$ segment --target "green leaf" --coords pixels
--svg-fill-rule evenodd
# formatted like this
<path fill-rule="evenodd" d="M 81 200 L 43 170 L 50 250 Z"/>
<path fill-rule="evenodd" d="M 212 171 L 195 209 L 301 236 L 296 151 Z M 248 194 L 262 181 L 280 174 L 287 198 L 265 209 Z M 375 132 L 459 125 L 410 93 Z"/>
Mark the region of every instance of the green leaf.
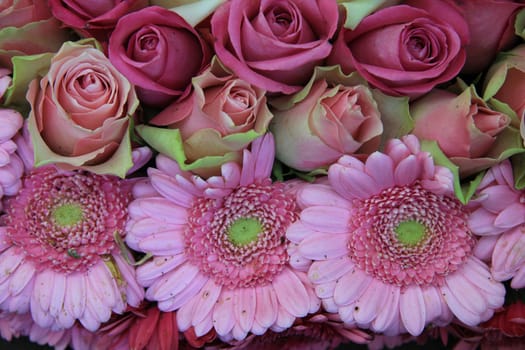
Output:
<path fill-rule="evenodd" d="M 383 132 L 381 136 L 381 143 L 380 148 L 382 150 L 387 140 L 394 138 L 399 138 L 411 132 L 414 127 L 414 122 L 409 111 L 409 97 L 394 97 L 384 94 L 376 89 L 372 89 L 373 96 L 378 105 L 381 116 L 381 120 L 383 124 Z"/>
<path fill-rule="evenodd" d="M 381 0 L 338 0 L 339 5 L 345 10 L 346 14 L 345 22 L 343 27 L 350 29 L 355 29 L 362 19 L 378 9 L 385 6 L 389 6 L 397 3 L 397 1 Z"/>
<path fill-rule="evenodd" d="M 516 189 L 521 190 L 525 189 L 525 153 L 521 153 L 511 157 L 511 159 Z"/>
<path fill-rule="evenodd" d="M 515 23 L 514 27 L 516 35 L 521 37 L 521 38 L 525 39 L 525 9 L 521 9 L 523 10 L 519 11 L 516 17 Z"/>
<path fill-rule="evenodd" d="M 476 175 L 473 180 L 462 184 L 459 175 L 459 167 L 450 161 L 440 149 L 436 141 L 421 140 L 421 150 L 428 152 L 432 155 L 435 164 L 448 168 L 453 173 L 453 183 L 455 194 L 459 201 L 466 205 L 475 192 L 485 173 L 481 172 Z"/>

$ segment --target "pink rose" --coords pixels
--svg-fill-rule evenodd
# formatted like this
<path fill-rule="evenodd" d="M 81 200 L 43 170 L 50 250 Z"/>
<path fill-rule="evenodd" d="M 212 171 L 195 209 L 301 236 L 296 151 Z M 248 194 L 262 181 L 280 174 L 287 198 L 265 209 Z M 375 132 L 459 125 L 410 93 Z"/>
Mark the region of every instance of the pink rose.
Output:
<path fill-rule="evenodd" d="M 65 26 L 73 28 L 81 35 L 85 37 L 93 37 L 102 42 L 106 42 L 119 19 L 126 14 L 148 6 L 148 0 L 102 0 L 94 1 L 72 0 L 49 0 L 49 5 L 54 17 L 63 22 Z"/>
<path fill-rule="evenodd" d="M 57 163 L 65 168 L 83 168 L 98 173 L 109 173 L 123 176 L 132 167 L 132 161 L 129 131 L 131 119 L 139 103 L 132 85 L 110 62 L 102 52 L 90 46 L 66 42 L 52 60 L 47 74 L 40 80 L 32 80 L 26 97 L 32 106 L 28 121 L 28 127 L 33 145 L 36 166 L 52 163 Z"/>
<path fill-rule="evenodd" d="M 235 161 L 241 164 L 243 151 L 256 138 L 266 133 L 269 124 L 273 117 L 267 105 L 266 91 L 262 89 L 251 85 L 226 71 L 214 60 L 211 67 L 193 79 L 193 93 L 182 101 L 176 102 L 166 108 L 158 115 L 151 120 L 150 125 L 165 126 L 179 131 L 182 143 L 180 146 L 186 158 L 181 167 L 207 177 L 220 174 L 220 166 L 228 161 Z"/>
<path fill-rule="evenodd" d="M 453 162 L 459 166 L 460 174 L 464 176 L 473 174 L 490 166 L 493 160 L 498 156 L 495 144 L 500 134 L 502 138 L 506 136 L 502 132 L 510 125 L 510 118 L 506 115 L 490 109 L 487 105 L 475 92 L 473 87 L 471 86 L 458 95 L 448 91 L 435 89 L 426 95 L 411 104 L 410 111 L 415 123 L 413 132 L 419 139 L 435 140 L 444 154 Z"/>
<path fill-rule="evenodd" d="M 275 118 L 270 127 L 275 139 L 276 149 L 276 158 L 288 166 L 301 171 L 309 171 L 323 167 L 327 167 L 338 159 L 344 154 L 352 154 L 363 150 L 368 146 L 377 149 L 383 128 L 377 104 L 369 88 L 359 83 L 351 83 L 351 78 L 346 78 L 345 84 L 322 78 L 317 80 L 296 95 L 300 98 L 290 97 L 293 104 L 291 108 L 279 108 L 274 111 Z"/>
<path fill-rule="evenodd" d="M 287 0 L 283 1 L 267 0 L 232 0 L 224 4 L 216 10 L 211 19 L 211 27 L 215 40 L 215 51 L 220 60 L 240 78 L 271 92 L 293 93 L 301 89 L 303 84 L 309 80 L 315 66 L 320 65 L 333 48 L 330 42 L 336 30 L 338 19 L 338 10 L 336 0 Z"/>
<path fill-rule="evenodd" d="M 208 46 L 195 30 L 184 19 L 174 12 L 157 6 L 150 6 L 122 17 L 119 21 L 109 40 L 109 59 L 135 86 L 140 100 L 145 104 L 155 107 L 163 107 L 173 101 L 187 96 L 191 89 L 191 79 L 205 69 L 211 58 Z"/>
<path fill-rule="evenodd" d="M 466 46 L 467 58 L 461 73 L 479 73 L 486 69 L 493 60 L 498 52 L 509 49 L 516 43 L 518 38 L 514 32 L 514 24 L 517 14 L 525 5 L 509 0 L 451 0 L 458 5 L 469 26 L 470 34 L 470 43 Z"/>
<path fill-rule="evenodd" d="M 333 51 L 328 60 L 328 64 L 340 64 L 345 74 L 356 70 L 373 86 L 392 96 L 408 96 L 412 98 L 418 97 L 429 91 L 438 84 L 448 81 L 456 76 L 462 68 L 466 57 L 465 46 L 468 41 L 469 35 L 467 23 L 455 7 L 445 1 L 425 0 L 409 1 L 404 4 L 381 9 L 364 18 L 354 30 L 343 29 L 335 42 Z"/>
<path fill-rule="evenodd" d="M 12 69 L 11 57 L 38 54 L 46 52 L 53 52 L 57 51 L 63 42 L 69 39 L 69 32 L 60 28 L 60 23 L 52 17 L 46 1 L 34 0 L 5 0 L 0 2 L 0 66 L 6 67 Z"/>

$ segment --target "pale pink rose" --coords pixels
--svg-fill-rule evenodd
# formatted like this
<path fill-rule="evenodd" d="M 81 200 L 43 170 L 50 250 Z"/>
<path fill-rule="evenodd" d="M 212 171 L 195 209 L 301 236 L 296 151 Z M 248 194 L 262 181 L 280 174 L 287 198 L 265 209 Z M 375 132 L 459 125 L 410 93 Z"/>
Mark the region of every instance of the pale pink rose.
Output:
<path fill-rule="evenodd" d="M 275 117 L 270 128 L 275 137 L 276 149 L 276 158 L 285 164 L 297 170 L 308 171 L 323 167 L 327 167 L 338 159 L 344 154 L 358 153 L 368 146 L 378 146 L 379 137 L 382 133 L 383 128 L 378 107 L 369 88 L 364 85 L 347 86 L 332 84 L 321 78 L 313 84 L 306 97 L 289 109 L 274 111 Z"/>
<path fill-rule="evenodd" d="M 4 0 L 0 2 L 0 65 L 12 69 L 11 57 L 18 56 L 36 54 L 56 51 L 64 41 L 68 40 L 69 36 L 67 31 L 60 28 L 60 23 L 52 17 L 46 1 L 34 0 Z"/>
<path fill-rule="evenodd" d="M 460 167 L 460 174 L 465 175 L 472 174 L 490 166 L 489 161 L 480 158 L 496 158 L 497 155 L 490 153 L 498 136 L 510 123 L 510 118 L 505 114 L 492 110 L 475 92 L 473 87 L 469 87 L 460 94 L 456 94 L 448 91 L 436 89 L 411 104 L 410 112 L 415 122 L 413 133 L 420 139 L 435 140 L 444 154 Z"/>
<path fill-rule="evenodd" d="M 93 37 L 100 41 L 105 42 L 108 40 L 110 35 L 119 19 L 126 14 L 148 6 L 148 0 L 102 0 L 94 1 L 72 0 L 49 0 L 49 6 L 54 17 L 63 22 L 65 26 L 72 28 L 81 35 L 85 37 Z"/>
<path fill-rule="evenodd" d="M 498 52 L 509 49 L 516 43 L 518 38 L 515 34 L 514 29 L 514 24 L 517 14 L 525 5 L 525 4 L 509 0 L 451 0 L 459 7 L 468 24 L 470 33 L 470 42 L 466 47 L 467 57 L 462 72 L 471 74 L 480 73 L 487 68 L 489 64 L 493 61 Z"/>
<path fill-rule="evenodd" d="M 173 103 L 149 122 L 154 125 L 163 126 L 179 130 L 182 139 L 184 152 L 188 163 L 200 161 L 207 157 L 210 161 L 214 156 L 216 161 L 204 164 L 206 169 L 199 167 L 189 169 L 205 175 L 219 174 L 221 165 L 225 162 L 231 160 L 241 163 L 243 150 L 257 137 L 265 133 L 273 116 L 267 105 L 266 90 L 256 87 L 224 70 L 215 60 L 213 66 L 193 79 L 193 91 L 191 95 L 182 101 Z"/>
<path fill-rule="evenodd" d="M 174 12 L 158 6 L 150 6 L 122 17 L 110 37 L 108 50 L 110 60 L 136 87 L 137 93 L 141 102 L 154 107 L 164 107 L 169 103 L 187 96 L 191 90 L 191 79 L 205 69 L 209 64 L 211 57 L 208 46 L 195 29 L 188 24 L 183 18 Z"/>
<path fill-rule="evenodd" d="M 466 56 L 465 46 L 470 38 L 467 23 L 457 8 L 445 1 L 425 0 L 416 1 L 406 1 L 405 4 L 383 8 L 364 18 L 354 30 L 342 29 L 335 43 L 334 48 L 328 60 L 328 64 L 340 64 L 345 74 L 356 70 L 373 86 L 392 96 L 407 96 L 414 98 L 421 96 L 437 85 L 448 81 L 455 77 L 463 67 Z"/>
<path fill-rule="evenodd" d="M 36 166 L 55 162 L 66 168 L 85 168 L 97 173 L 111 173 L 123 176 L 132 165 L 132 159 L 129 132 L 131 119 L 139 103 L 132 85 L 125 77 L 114 68 L 102 52 L 90 46 L 67 42 L 53 58 L 48 72 L 40 81 L 34 80 L 30 85 L 27 98 L 32 108 L 27 123 L 34 149 Z"/>
<path fill-rule="evenodd" d="M 330 42 L 335 33 L 338 21 L 338 10 L 336 0 L 287 0 L 283 1 L 267 0 L 233 0 L 227 2 L 217 9 L 211 18 L 211 27 L 215 40 L 214 45 L 216 53 L 220 60 L 240 78 L 269 91 L 290 94 L 300 90 L 302 85 L 309 80 L 315 66 L 320 65 L 333 48 Z"/>

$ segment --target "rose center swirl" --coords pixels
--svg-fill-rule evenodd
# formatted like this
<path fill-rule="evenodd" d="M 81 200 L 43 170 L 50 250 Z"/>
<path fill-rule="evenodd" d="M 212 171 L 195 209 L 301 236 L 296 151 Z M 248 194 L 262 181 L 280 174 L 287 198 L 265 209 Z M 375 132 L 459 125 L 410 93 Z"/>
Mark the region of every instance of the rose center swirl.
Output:
<path fill-rule="evenodd" d="M 284 193 L 284 185 L 280 183 L 272 184 L 270 180 L 237 188 L 228 195 L 220 199 L 200 198 L 196 199 L 191 209 L 188 228 L 185 233 L 186 251 L 189 260 L 200 268 L 201 272 L 213 279 L 219 284 L 231 288 L 264 285 L 271 282 L 273 277 L 280 272 L 288 261 L 285 236 L 286 228 L 298 218 L 295 209 L 295 201 Z"/>
<path fill-rule="evenodd" d="M 67 273 L 78 271 L 85 271 L 98 262 L 105 255 L 110 253 L 115 247 L 113 236 L 114 232 L 122 232 L 127 215 L 127 206 L 129 196 L 123 192 L 116 178 L 86 173 L 75 173 L 61 174 L 51 167 L 43 167 L 33 171 L 24 178 L 24 186 L 16 197 L 11 197 L 7 203 L 4 221 L 7 228 L 7 235 L 13 245 L 22 251 L 28 259 L 33 261 L 36 268 L 41 270 L 51 268 L 58 272 Z"/>
<path fill-rule="evenodd" d="M 348 244 L 350 258 L 363 270 L 386 283 L 402 286 L 416 285 L 442 284 L 446 276 L 456 270 L 471 254 L 475 241 L 467 226 L 467 215 L 460 202 L 454 198 L 439 195 L 426 190 L 417 182 L 411 186 L 389 188 L 366 200 L 356 201 L 353 215 L 350 221 L 350 236 Z"/>

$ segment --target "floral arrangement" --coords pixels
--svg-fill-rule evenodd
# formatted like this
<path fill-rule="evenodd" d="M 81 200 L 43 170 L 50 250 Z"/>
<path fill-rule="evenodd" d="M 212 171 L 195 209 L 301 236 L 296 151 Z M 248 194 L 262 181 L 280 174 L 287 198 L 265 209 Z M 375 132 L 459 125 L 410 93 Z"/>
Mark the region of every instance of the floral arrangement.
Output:
<path fill-rule="evenodd" d="M 360 344 L 375 349 L 432 340 L 457 349 L 519 347 L 525 340 L 525 2 L 498 0 L 374 0 L 130 0 L 126 1 L 34 0 L 7 0 L 0 2 L 0 334 L 6 341 L 22 336 L 57 349 L 334 349 L 347 344 Z"/>

